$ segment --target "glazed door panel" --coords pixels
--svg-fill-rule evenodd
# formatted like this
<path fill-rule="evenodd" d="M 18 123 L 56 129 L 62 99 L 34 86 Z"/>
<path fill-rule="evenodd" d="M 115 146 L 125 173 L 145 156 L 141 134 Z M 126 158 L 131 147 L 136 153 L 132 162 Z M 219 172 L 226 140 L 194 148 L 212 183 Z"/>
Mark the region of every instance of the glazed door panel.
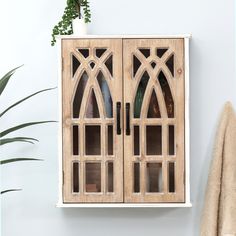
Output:
<path fill-rule="evenodd" d="M 123 46 L 124 89 L 124 152 L 124 190 L 125 202 L 184 202 L 185 198 L 184 187 L 184 39 L 123 39 Z"/>
<path fill-rule="evenodd" d="M 86 202 L 123 202 L 123 133 L 121 129 L 122 125 L 122 41 L 121 39 L 75 39 L 77 40 L 63 39 L 62 44 L 63 67 L 62 70 L 62 94 L 63 102 L 62 106 L 63 144 L 63 172 L 64 176 L 63 193 L 63 200 L 65 203 Z"/>

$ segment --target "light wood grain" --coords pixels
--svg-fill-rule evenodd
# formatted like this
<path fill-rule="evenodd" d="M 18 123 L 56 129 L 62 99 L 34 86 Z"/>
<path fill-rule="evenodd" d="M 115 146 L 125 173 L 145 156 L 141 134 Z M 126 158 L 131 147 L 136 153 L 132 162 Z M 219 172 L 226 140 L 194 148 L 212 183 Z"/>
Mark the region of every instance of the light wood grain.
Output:
<path fill-rule="evenodd" d="M 62 72 L 62 101 L 63 151 L 63 168 L 64 174 L 63 197 L 64 203 L 115 202 L 123 202 L 123 139 L 122 135 L 116 135 L 116 102 L 122 102 L 122 39 L 72 39 L 63 39 L 62 44 L 63 69 Z M 101 126 L 101 156 L 85 156 L 85 125 L 96 125 Z M 90 193 L 86 192 L 85 179 L 85 167 L 86 163 L 95 163 L 101 163 L 101 192 L 97 193 Z M 105 118 L 105 109 L 103 99 L 96 77 L 100 69 L 106 79 L 113 101 L 113 118 Z M 72 119 L 72 106 L 73 100 L 78 83 L 81 76 L 85 70 L 89 77 L 83 96 L 80 112 L 80 118 Z M 94 119 L 85 117 L 88 102 L 88 98 L 92 88 L 93 88 L 97 101 L 100 117 Z M 80 165 L 79 177 L 80 181 L 79 189 L 80 193 L 72 193 L 72 161 L 79 161 Z M 107 179 L 106 174 L 106 169 L 107 161 L 113 161 L 114 169 L 114 193 L 108 193 L 106 190 Z M 79 156 L 72 156 L 72 135 L 71 128 L 72 124 L 78 124 L 80 128 L 79 139 Z M 108 156 L 106 150 L 106 128 L 108 124 L 113 124 L 114 141 L 113 145 L 114 149 L 114 156 Z M 71 56 L 72 54 L 79 60 L 81 64 L 73 77 L 71 73 Z M 113 76 L 111 76 L 104 63 L 111 54 L 113 55 Z M 88 48 L 90 53 L 88 58 L 84 58 L 77 50 L 77 48 Z M 95 48 L 107 48 L 107 50 L 99 59 L 95 55 Z M 89 65 L 90 60 L 95 62 L 95 66 L 92 70 Z"/>
<path fill-rule="evenodd" d="M 124 135 L 124 174 L 125 184 L 124 188 L 125 198 L 125 202 L 133 202 L 137 203 L 148 202 L 185 202 L 184 183 L 184 39 L 124 39 L 123 44 L 124 85 L 124 103 L 131 103 L 131 135 Z M 161 162 L 162 163 L 163 181 L 163 185 L 162 192 L 158 193 L 149 193 L 146 189 L 146 163 L 151 162 Z M 162 125 L 162 156 L 146 156 L 146 124 L 153 125 Z M 142 106 L 141 115 L 141 119 L 133 119 L 133 107 L 135 96 L 139 82 L 145 69 L 148 73 L 150 78 L 146 91 Z M 157 76 L 161 70 L 165 75 L 173 97 L 175 114 L 175 118 L 168 118 L 166 110 L 165 103 L 160 85 L 157 80 Z M 156 93 L 162 118 L 157 119 L 146 119 L 151 93 L 154 88 Z M 140 157 L 133 157 L 133 124 L 139 124 L 141 131 L 141 153 Z M 167 152 L 168 136 L 168 124 L 175 125 L 175 132 L 176 152 L 175 156 L 169 157 Z M 133 161 L 141 161 L 141 167 L 140 180 L 141 184 L 140 188 L 141 190 L 139 194 L 133 192 Z M 175 161 L 176 165 L 175 174 L 175 193 L 168 193 L 168 172 L 167 164 L 169 160 Z M 132 58 L 133 54 L 139 59 L 142 64 L 136 74 L 135 78 L 132 77 Z M 173 53 L 175 58 L 174 67 L 175 77 L 173 78 L 165 63 Z M 162 58 L 159 58 L 154 54 L 157 47 L 162 48 L 169 48 Z M 151 54 L 149 58 L 145 58 L 137 48 L 151 48 Z M 154 60 L 158 65 L 153 69 L 149 63 Z M 127 116 L 124 110 L 124 119 Z M 178 73 L 181 69 L 182 73 Z"/>
<path fill-rule="evenodd" d="M 164 203 L 185 202 L 185 188 L 187 195 L 187 202 L 189 202 L 189 170 L 186 174 L 184 173 L 185 165 L 185 147 L 186 137 L 184 136 L 185 130 L 185 119 L 189 117 L 185 113 L 185 103 L 187 98 L 184 97 L 185 91 L 185 76 L 188 75 L 188 67 L 186 73 L 184 63 L 186 55 L 188 56 L 188 47 L 184 52 L 184 41 L 183 37 L 168 37 L 161 39 L 163 37 L 135 37 L 131 36 L 114 39 L 114 37 L 97 39 L 91 36 L 87 39 L 69 38 L 62 39 L 62 109 L 63 163 L 64 181 L 62 194 L 64 203 L 82 203 L 123 202 L 123 186 L 126 205 L 131 202 L 136 203 Z M 85 125 L 93 125 L 97 124 L 101 125 L 101 143 L 102 151 L 100 156 L 86 156 L 84 142 L 85 135 L 84 130 Z M 163 187 L 161 193 L 148 193 L 146 190 L 146 166 L 147 162 L 155 162 L 162 163 L 163 176 Z M 101 162 L 101 193 L 85 193 L 85 162 Z M 162 125 L 162 155 L 156 156 L 146 156 L 146 125 Z M 131 105 L 131 136 L 123 135 L 126 127 L 123 127 L 123 119 L 121 119 L 122 135 L 117 135 L 116 134 L 116 101 L 122 102 L 122 107 L 121 112 L 128 101 Z M 146 69 L 150 77 L 150 82 L 147 87 L 141 114 L 141 119 L 133 119 L 133 106 L 135 94 L 142 75 Z M 97 82 L 95 79 L 100 69 L 104 74 L 113 98 L 113 118 L 105 118 L 105 108 L 103 104 L 102 95 Z M 163 71 L 168 81 L 175 105 L 175 118 L 168 118 L 160 84 L 157 82 L 156 78 L 161 69 Z M 76 119 L 72 119 L 72 103 L 76 88 L 80 77 L 85 70 L 90 78 L 85 89 L 81 106 L 80 118 Z M 102 117 L 93 119 L 84 117 L 87 105 L 87 99 L 93 87 L 96 96 L 100 115 Z M 154 88 L 156 93 L 162 118 L 146 119 L 151 93 Z M 80 161 L 80 194 L 72 193 L 72 161 Z M 133 161 L 139 161 L 141 165 L 140 181 L 141 183 L 141 191 L 138 195 L 133 193 Z M 72 156 L 72 135 L 71 128 L 72 124 L 78 124 L 80 128 L 80 135 L 79 140 L 80 152 L 78 156 Z M 107 178 L 105 174 L 106 170 L 107 161 L 113 161 L 114 165 L 114 193 L 107 193 L 106 188 Z M 108 157 L 105 148 L 108 145 L 105 136 L 107 124 L 113 124 L 114 142 L 114 155 Z M 95 47 L 108 48 L 108 49 L 99 60 L 93 55 L 85 59 L 76 51 L 76 48 L 89 48 L 91 55 Z M 139 157 L 133 157 L 133 125 L 140 125 L 141 141 L 140 139 L 141 153 Z M 176 152 L 174 156 L 168 156 L 168 125 L 175 125 L 175 131 Z M 168 169 L 167 165 L 169 161 L 174 162 L 176 166 L 175 173 L 175 193 L 168 193 Z M 173 52 L 175 57 L 175 77 L 173 78 L 165 63 L 166 61 Z M 135 78 L 132 78 L 132 55 L 135 54 L 142 63 L 136 74 Z M 72 53 L 81 63 L 73 78 L 71 74 L 71 57 Z M 104 61 L 113 53 L 113 78 L 110 74 L 108 70 L 104 65 Z M 155 47 L 167 47 L 170 49 L 160 58 L 155 56 Z M 137 49 L 138 47 L 151 48 L 151 57 L 145 58 Z M 157 65 L 154 70 L 150 65 L 151 60 L 156 60 Z M 92 70 L 89 66 L 89 61 L 94 61 L 96 65 Z M 187 189 L 185 185 L 185 176 L 187 180 Z M 123 147 L 124 149 L 124 166 L 123 163 Z M 126 115 L 124 111 L 123 116 L 125 120 Z M 123 168 L 125 172 L 123 180 Z"/>

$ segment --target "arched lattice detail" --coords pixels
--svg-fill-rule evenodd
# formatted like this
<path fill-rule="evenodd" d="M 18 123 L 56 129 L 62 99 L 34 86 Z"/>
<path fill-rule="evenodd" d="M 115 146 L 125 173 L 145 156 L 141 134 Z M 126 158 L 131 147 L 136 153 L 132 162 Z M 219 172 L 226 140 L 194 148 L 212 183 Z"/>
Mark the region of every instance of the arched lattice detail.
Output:
<path fill-rule="evenodd" d="M 147 86 L 144 98 L 143 99 L 143 104 L 142 106 L 140 118 L 142 119 L 149 118 L 167 118 L 167 113 L 164 98 L 162 94 L 161 86 L 159 85 L 158 81 L 154 80 L 154 78 L 150 78 L 150 79 Z M 157 100 L 158 106 L 160 112 L 160 116 L 156 114 L 156 115 L 152 115 L 154 116 L 156 117 L 150 117 L 153 116 L 150 114 L 151 110 L 149 110 L 149 106 L 151 99 L 151 97 L 153 97 L 155 96 Z M 155 94 L 154 96 L 153 94 L 153 90 Z M 157 110 L 157 105 L 156 107 L 156 112 Z M 148 111 L 149 113 L 149 117 L 148 116 Z M 154 102 L 154 99 L 153 100 Z"/>
<path fill-rule="evenodd" d="M 73 112 L 73 118 L 79 118 L 80 111 L 81 107 L 82 100 L 84 92 L 88 79 L 88 75 L 86 71 L 84 71 L 81 76 L 78 80 L 79 81 L 74 94 L 73 99 L 73 108 L 72 106 Z"/>
<path fill-rule="evenodd" d="M 113 73 L 114 68 L 113 64 L 114 64 L 113 58 L 113 54 L 109 48 L 99 47 L 97 47 L 92 50 L 88 48 L 76 48 L 76 49 L 73 53 L 77 60 L 77 61 L 82 65 L 77 68 L 79 70 L 73 69 L 72 74 L 75 76 L 80 73 L 81 68 L 83 68 L 89 71 L 93 70 L 95 75 L 96 74 L 96 70 L 99 69 L 103 68 L 103 70 L 106 70 L 109 75 L 110 80 L 113 76 L 114 71 Z"/>
<path fill-rule="evenodd" d="M 151 48 L 139 48 L 134 51 L 132 58 L 132 75 L 134 79 L 137 79 L 144 69 L 151 73 L 152 73 L 153 70 L 155 73 L 160 70 L 163 70 L 168 76 L 168 81 L 170 77 L 171 78 L 174 78 L 175 74 L 175 54 L 171 48 L 166 48 L 162 47 L 164 48 L 156 48 L 154 52 L 155 52 L 155 56 L 152 55 L 154 54 L 150 54 L 151 50 Z"/>
<path fill-rule="evenodd" d="M 109 49 L 109 48 L 98 47 L 93 50 L 88 49 L 90 48 L 77 48 L 73 53 L 71 57 L 72 67 L 72 73 L 74 79 L 75 77 L 74 84 L 79 80 L 78 84 L 75 89 L 75 93 L 73 97 L 73 108 L 72 106 L 73 114 L 73 118 L 78 118 L 81 116 L 80 111 L 82 106 L 86 106 L 87 110 L 87 101 L 81 101 L 85 99 L 91 91 L 89 89 L 86 93 L 85 88 L 86 83 L 87 85 L 87 80 L 89 80 L 89 86 L 86 90 L 91 88 L 91 86 L 94 86 L 94 90 L 92 94 L 89 95 L 94 101 L 95 111 L 96 111 L 95 101 L 98 95 L 99 97 L 98 109 L 101 109 L 105 116 L 105 117 L 112 118 L 113 116 L 113 102 L 110 91 L 111 81 L 107 78 L 111 79 L 113 75 L 113 55 Z M 92 115 L 89 115 L 89 112 L 83 110 L 84 115 L 82 116 L 87 116 L 96 118 L 98 115 L 96 112 Z M 100 111 L 100 118 L 101 116 L 101 110 Z M 92 75 L 98 75 L 96 76 L 90 76 Z M 93 109 L 90 106 L 89 109 Z"/>
<path fill-rule="evenodd" d="M 161 87 L 162 92 L 164 99 L 166 107 L 167 114 L 169 118 L 173 118 L 174 116 L 174 101 L 170 87 L 168 83 L 168 81 L 165 75 L 162 70 L 161 70 L 157 77 L 158 80 Z"/>
<path fill-rule="evenodd" d="M 135 66 L 136 58 L 139 60 L 140 64 L 139 66 L 133 74 L 134 78 L 138 84 L 136 94 L 135 92 L 134 107 L 134 118 L 140 118 L 142 105 L 145 99 L 145 104 L 149 102 L 149 100 L 146 100 L 144 93 L 146 89 L 148 93 L 152 93 L 151 88 L 153 86 L 156 88 L 155 91 L 158 91 L 158 94 L 154 94 L 153 97 L 156 96 L 157 98 L 157 103 L 159 107 L 160 112 L 164 118 L 165 117 L 174 118 L 174 101 L 172 91 L 172 82 L 171 78 L 173 77 L 174 69 L 174 54 L 170 48 L 157 48 L 160 50 L 155 49 L 156 57 L 149 56 L 150 49 L 146 48 L 142 52 L 139 47 L 133 55 L 133 73 Z M 150 82 L 149 80 L 150 85 L 146 86 L 148 85 L 142 77 L 146 74 L 150 74 Z M 148 118 L 148 110 L 145 109 L 144 116 Z M 159 83 L 155 80 L 157 76 Z"/>

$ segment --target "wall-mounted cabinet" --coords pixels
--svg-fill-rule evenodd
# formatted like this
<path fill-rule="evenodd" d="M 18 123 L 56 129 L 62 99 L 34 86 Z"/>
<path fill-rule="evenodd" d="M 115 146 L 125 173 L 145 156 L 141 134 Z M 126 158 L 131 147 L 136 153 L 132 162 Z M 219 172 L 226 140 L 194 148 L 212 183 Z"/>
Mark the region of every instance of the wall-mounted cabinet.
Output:
<path fill-rule="evenodd" d="M 60 88 L 61 95 L 60 100 L 60 157 L 59 206 L 90 206 L 94 204 L 102 206 L 146 206 L 150 205 L 161 206 L 189 206 L 189 157 L 188 96 L 188 53 L 189 37 L 179 36 L 166 37 L 154 36 L 116 36 L 89 36 L 85 38 L 64 37 L 60 39 L 60 71 L 61 75 Z"/>

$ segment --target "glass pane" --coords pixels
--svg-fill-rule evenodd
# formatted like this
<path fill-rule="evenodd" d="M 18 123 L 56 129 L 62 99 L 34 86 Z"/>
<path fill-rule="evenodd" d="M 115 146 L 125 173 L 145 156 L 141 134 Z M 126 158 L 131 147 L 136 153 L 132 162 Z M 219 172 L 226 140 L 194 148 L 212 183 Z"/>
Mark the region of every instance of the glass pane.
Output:
<path fill-rule="evenodd" d="M 169 192 L 175 192 L 175 163 L 171 162 L 169 164 L 169 169 L 168 167 L 169 171 L 169 178 L 168 176 L 169 182 L 168 180 L 169 184 Z"/>
<path fill-rule="evenodd" d="M 162 155 L 162 127 L 160 126 L 146 126 L 146 154 L 149 155 Z"/>
<path fill-rule="evenodd" d="M 86 155 L 101 155 L 101 133 L 100 126 L 95 126 L 89 125 L 91 126 L 85 126 L 85 151 Z"/>
<path fill-rule="evenodd" d="M 161 192 L 162 190 L 162 164 L 160 163 L 147 163 L 147 168 L 146 185 L 146 191 L 149 192 Z"/>
<path fill-rule="evenodd" d="M 168 49 L 169 48 L 157 48 L 157 49 L 156 53 L 159 58 L 161 58 L 165 53 Z"/>
<path fill-rule="evenodd" d="M 173 118 L 174 116 L 174 103 L 170 88 L 166 78 L 163 72 L 161 71 L 158 76 L 158 79 L 161 87 L 165 102 L 167 111 L 167 114 L 169 118 Z"/>
<path fill-rule="evenodd" d="M 140 163 L 134 163 L 134 191 L 135 193 L 140 192 Z"/>
<path fill-rule="evenodd" d="M 102 72 L 100 71 L 98 72 L 97 78 L 99 85 L 103 98 L 104 103 L 105 105 L 106 115 L 108 118 L 112 118 L 113 116 L 113 103 L 109 88 L 105 78 Z"/>
<path fill-rule="evenodd" d="M 74 96 L 73 105 L 73 118 L 79 118 L 80 109 L 83 96 L 86 84 L 88 80 L 88 76 L 86 72 L 84 71 L 80 79 L 79 80 L 78 87 L 77 85 L 76 91 Z"/>
<path fill-rule="evenodd" d="M 87 58 L 89 55 L 89 49 L 83 48 L 85 49 L 78 49 L 78 52 L 85 58 Z"/>
<path fill-rule="evenodd" d="M 100 116 L 97 102 L 95 94 L 93 88 L 90 93 L 90 95 L 88 99 L 86 113 L 86 118 L 99 118 Z"/>
<path fill-rule="evenodd" d="M 107 169 L 107 179 L 108 177 L 107 181 L 108 185 L 107 188 L 107 192 L 114 192 L 114 188 L 113 190 L 114 187 L 113 184 L 114 186 L 113 182 L 114 182 L 113 178 L 114 180 L 113 173 L 113 162 L 108 162 Z"/>
<path fill-rule="evenodd" d="M 73 162 L 73 191 L 74 193 L 79 192 L 79 163 L 77 162 Z"/>
<path fill-rule="evenodd" d="M 172 54 L 166 62 L 166 65 L 170 71 L 173 77 L 174 77 L 174 55 Z"/>
<path fill-rule="evenodd" d="M 140 118 L 141 109 L 144 96 L 149 79 L 150 78 L 147 72 L 145 70 L 144 74 L 143 74 L 139 84 L 137 90 L 134 103 L 134 118 Z"/>
<path fill-rule="evenodd" d="M 151 96 L 149 105 L 147 118 L 161 118 L 161 116 L 158 102 L 156 94 L 154 89 L 153 88 L 152 94 Z"/>
<path fill-rule="evenodd" d="M 156 67 L 156 63 L 157 62 L 153 61 L 150 63 L 153 69 Z"/>
<path fill-rule="evenodd" d="M 169 133 L 168 137 L 168 141 L 169 145 L 168 144 L 169 148 L 169 155 L 175 155 L 175 138 L 174 125 L 169 125 L 168 130 L 168 135 Z"/>
<path fill-rule="evenodd" d="M 73 134 L 73 155 L 79 155 L 79 126 L 77 125 L 73 125 L 73 132 L 72 130 Z"/>
<path fill-rule="evenodd" d="M 74 75 L 81 63 L 79 61 L 73 54 L 72 57 L 72 73 L 73 77 Z"/>
<path fill-rule="evenodd" d="M 134 55 L 133 56 L 133 76 L 134 78 L 138 70 L 141 65 L 141 63 L 138 58 Z"/>
<path fill-rule="evenodd" d="M 107 133 L 108 143 L 108 155 L 113 155 L 113 127 L 112 125 L 108 125 L 108 130 L 107 128 L 108 135 Z"/>
<path fill-rule="evenodd" d="M 133 135 L 134 135 L 133 139 L 134 145 L 134 155 L 139 155 L 140 153 L 140 139 L 139 126 L 134 126 L 134 130 Z"/>
<path fill-rule="evenodd" d="M 96 56 L 99 58 L 105 53 L 107 49 L 105 48 L 97 48 L 95 52 L 96 52 Z"/>
<path fill-rule="evenodd" d="M 105 64 L 111 75 L 112 77 L 113 75 L 113 57 L 111 54 L 107 60 L 106 60 Z"/>
<path fill-rule="evenodd" d="M 139 50 L 147 59 L 150 55 L 150 49 L 140 48 L 139 47 Z"/>
<path fill-rule="evenodd" d="M 89 64 L 92 70 L 94 68 L 95 64 L 95 62 L 91 61 Z"/>
<path fill-rule="evenodd" d="M 101 164 L 99 163 L 86 163 L 86 170 L 85 168 L 86 176 L 86 192 L 101 192 Z"/>

